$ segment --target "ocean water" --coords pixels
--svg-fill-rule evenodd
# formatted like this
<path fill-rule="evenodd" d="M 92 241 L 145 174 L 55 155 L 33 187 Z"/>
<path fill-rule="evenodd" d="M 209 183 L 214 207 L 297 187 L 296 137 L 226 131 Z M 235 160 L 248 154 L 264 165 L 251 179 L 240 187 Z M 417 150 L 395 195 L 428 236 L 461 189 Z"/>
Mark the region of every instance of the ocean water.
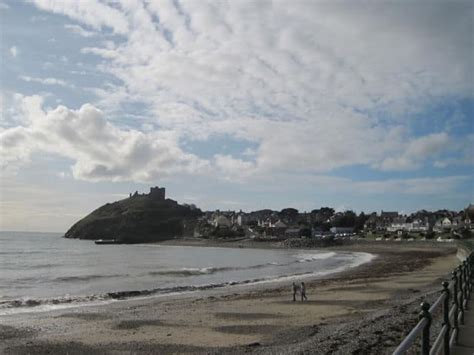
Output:
<path fill-rule="evenodd" d="M 219 287 L 232 287 L 243 284 L 271 282 L 292 279 L 308 275 L 322 276 L 354 267 L 371 260 L 372 254 L 310 250 L 256 249 L 172 246 L 150 245 L 96 245 L 91 241 L 66 239 L 55 233 L 0 232 L 0 315 L 49 306 L 55 307 L 116 299 L 133 296 L 147 296 L 178 292 L 196 291 Z"/>

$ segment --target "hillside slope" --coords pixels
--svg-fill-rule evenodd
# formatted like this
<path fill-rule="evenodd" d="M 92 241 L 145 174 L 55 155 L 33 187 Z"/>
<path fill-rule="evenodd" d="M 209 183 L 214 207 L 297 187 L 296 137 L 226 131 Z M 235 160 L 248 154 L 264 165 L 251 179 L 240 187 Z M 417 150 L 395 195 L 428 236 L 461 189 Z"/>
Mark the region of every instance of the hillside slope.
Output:
<path fill-rule="evenodd" d="M 108 203 L 97 209 L 73 225 L 65 234 L 65 238 L 92 239 L 115 239 L 125 243 L 151 242 L 169 239 L 182 236 L 186 224 L 191 224 L 202 214 L 201 210 L 179 204 L 175 201 L 168 199 L 158 199 L 150 194 L 146 195 L 136 195 L 129 198 L 112 203 Z"/>

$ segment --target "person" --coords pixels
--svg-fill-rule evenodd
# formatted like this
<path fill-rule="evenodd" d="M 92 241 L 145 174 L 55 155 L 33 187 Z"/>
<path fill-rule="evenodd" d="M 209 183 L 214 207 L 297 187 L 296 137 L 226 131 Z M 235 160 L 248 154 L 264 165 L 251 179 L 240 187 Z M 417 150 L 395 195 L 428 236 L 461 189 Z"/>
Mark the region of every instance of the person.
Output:
<path fill-rule="evenodd" d="M 299 288 L 294 281 L 292 286 L 293 294 L 293 302 L 297 301 L 296 300 L 296 294 L 298 293 L 299 289 Z"/>
<path fill-rule="evenodd" d="M 303 282 L 301 282 L 300 293 L 301 291 L 301 301 L 303 301 L 307 300 L 306 294 L 306 290 L 305 283 Z"/>

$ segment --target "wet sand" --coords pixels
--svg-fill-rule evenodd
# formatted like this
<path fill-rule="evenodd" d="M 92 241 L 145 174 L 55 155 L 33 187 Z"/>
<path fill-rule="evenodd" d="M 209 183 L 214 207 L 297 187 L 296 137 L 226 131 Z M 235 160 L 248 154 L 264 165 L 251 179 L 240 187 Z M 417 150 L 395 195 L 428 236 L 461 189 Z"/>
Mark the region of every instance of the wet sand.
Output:
<path fill-rule="evenodd" d="M 42 354 L 67 353 L 71 354 L 188 353 L 316 353 L 344 353 L 377 354 L 390 353 L 416 321 L 420 301 L 435 297 L 442 281 L 458 263 L 455 246 L 401 243 L 396 244 L 364 243 L 327 249 L 370 252 L 378 255 L 373 261 L 356 268 L 322 279 L 306 280 L 308 302 L 292 302 L 291 285 L 275 284 L 232 287 L 176 296 L 121 300 L 106 305 L 85 307 L 0 317 L 0 352 L 8 354 Z"/>

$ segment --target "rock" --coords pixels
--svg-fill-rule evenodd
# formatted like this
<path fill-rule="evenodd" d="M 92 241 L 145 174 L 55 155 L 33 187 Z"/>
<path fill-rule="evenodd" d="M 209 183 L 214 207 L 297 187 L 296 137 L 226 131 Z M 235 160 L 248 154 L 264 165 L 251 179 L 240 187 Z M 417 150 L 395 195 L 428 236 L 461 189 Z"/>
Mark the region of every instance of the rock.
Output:
<path fill-rule="evenodd" d="M 258 342 L 253 342 L 255 343 L 251 343 L 246 346 L 248 347 L 255 347 L 260 346 L 262 345 Z"/>

